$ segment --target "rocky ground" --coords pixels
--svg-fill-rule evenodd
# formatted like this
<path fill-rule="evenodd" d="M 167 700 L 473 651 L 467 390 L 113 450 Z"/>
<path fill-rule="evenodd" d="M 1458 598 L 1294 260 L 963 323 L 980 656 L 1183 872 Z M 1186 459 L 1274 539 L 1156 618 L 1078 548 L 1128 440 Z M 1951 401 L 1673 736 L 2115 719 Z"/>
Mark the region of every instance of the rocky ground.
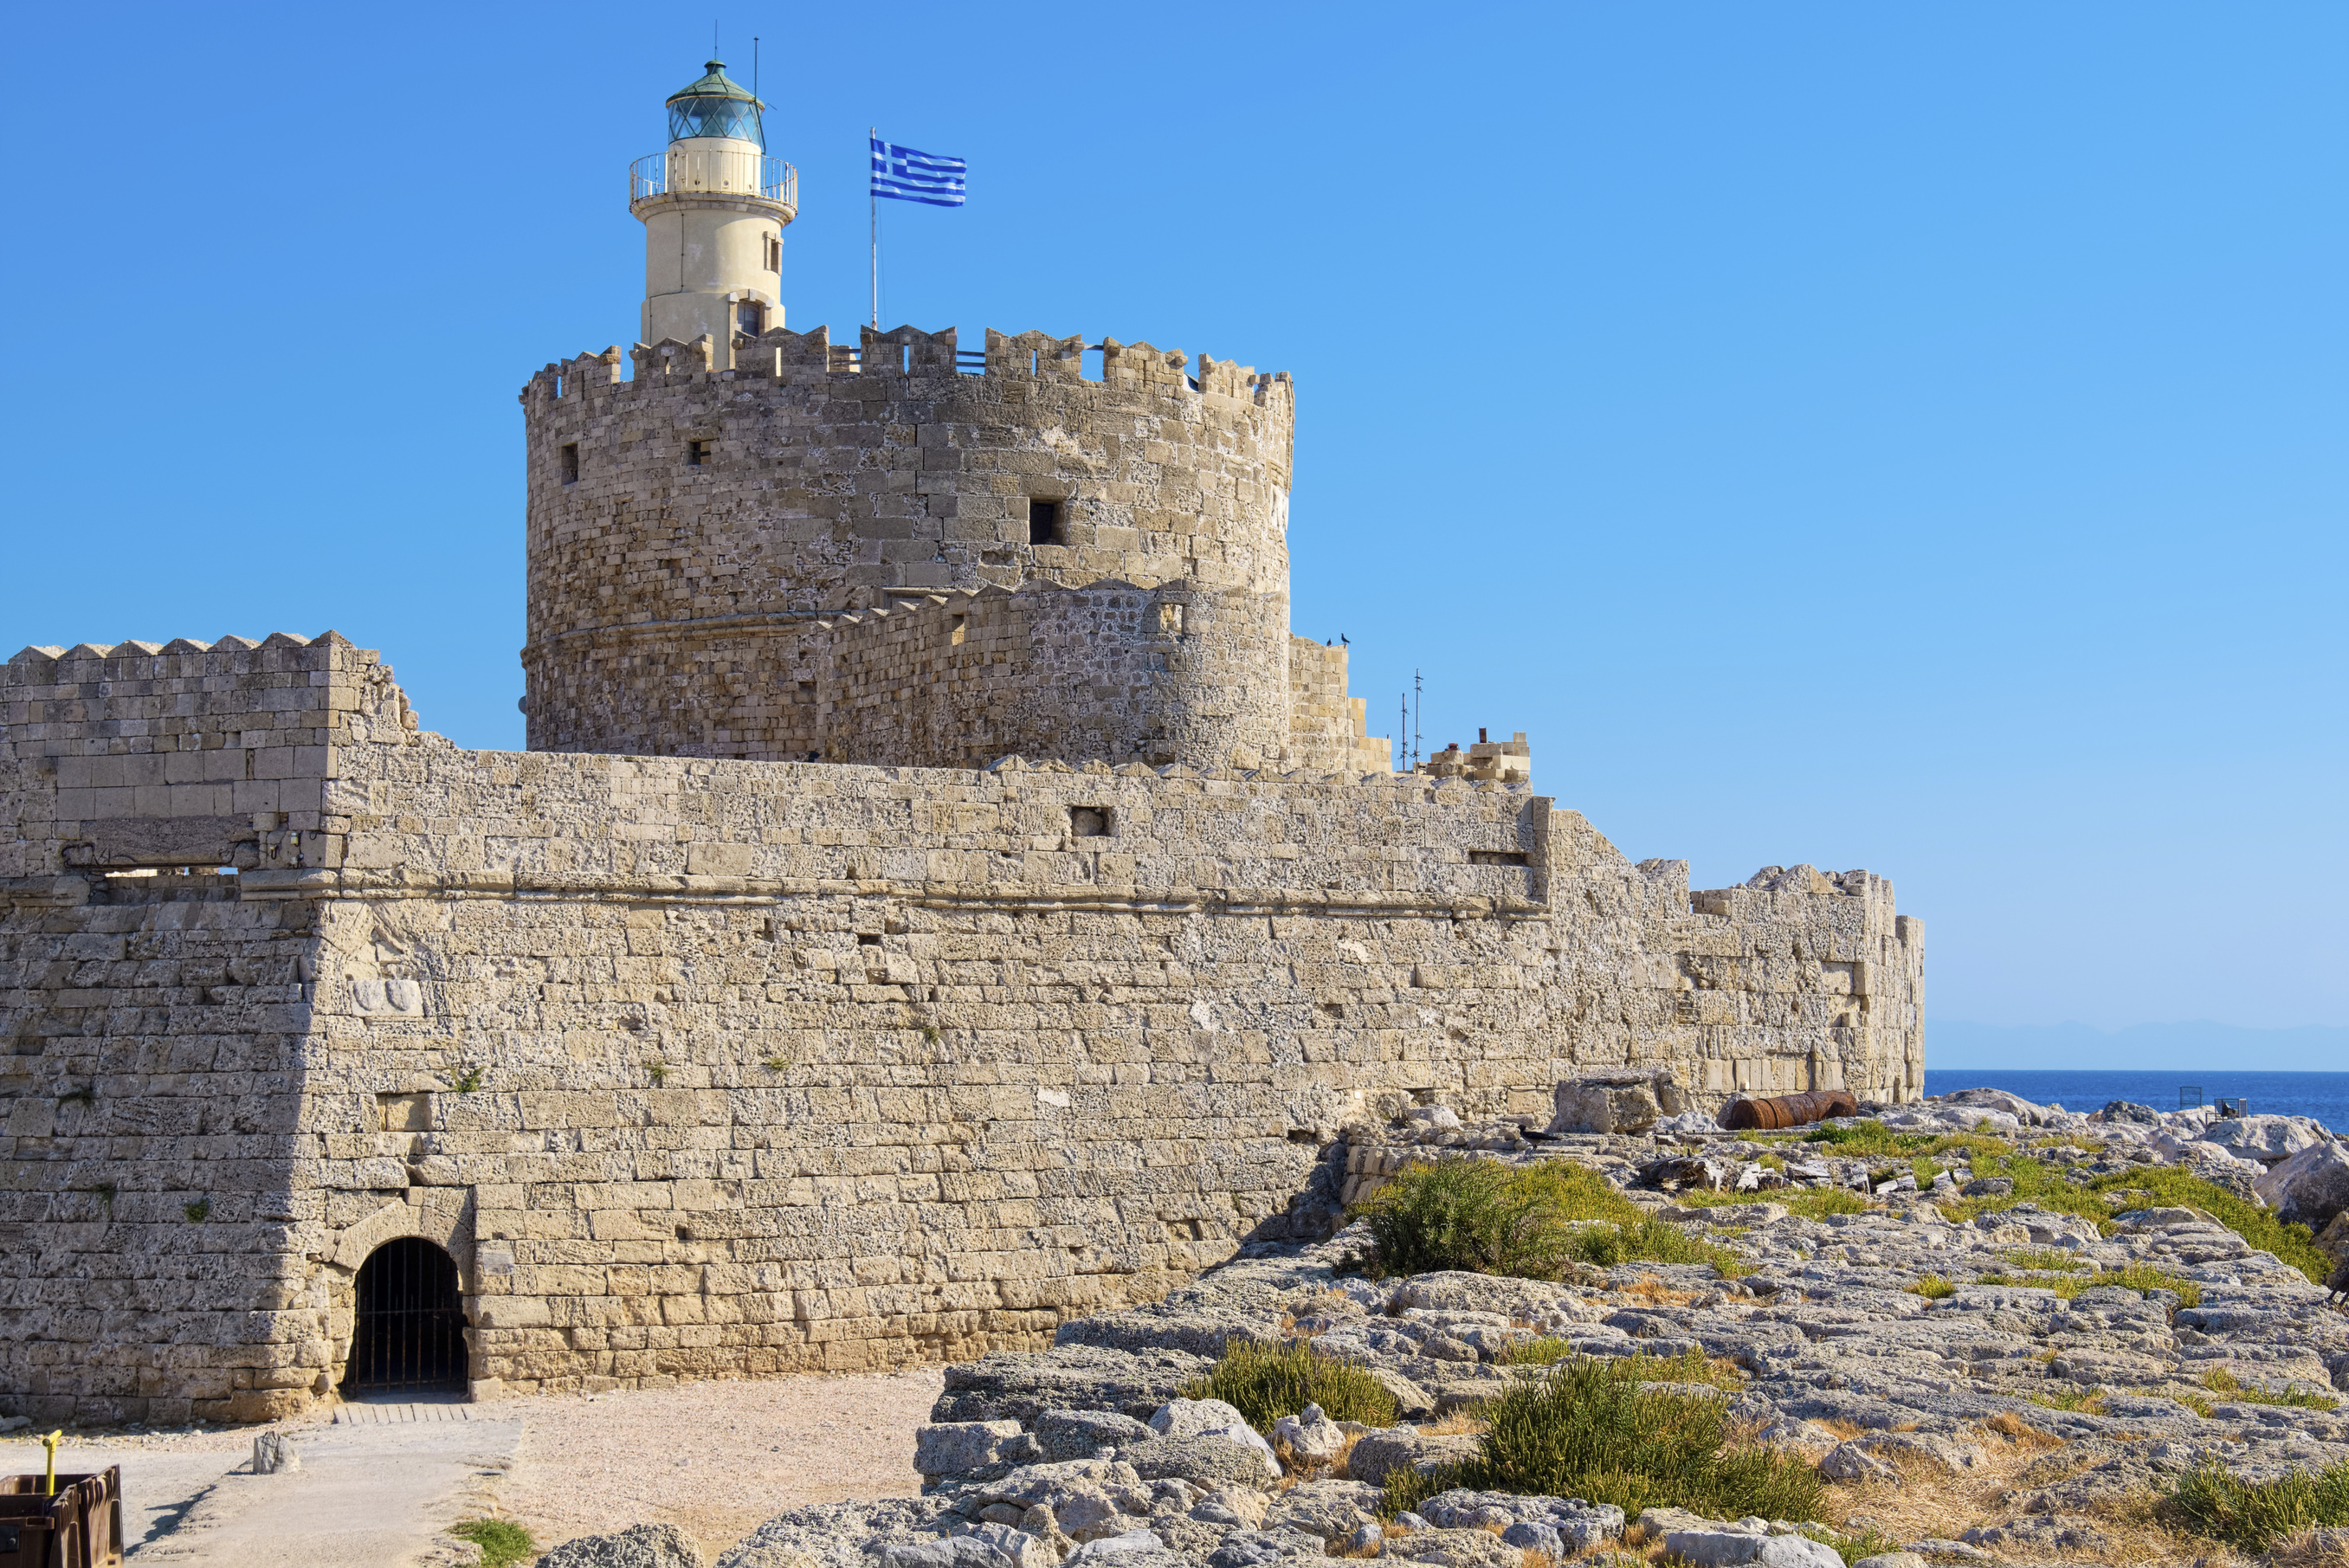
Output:
<path fill-rule="evenodd" d="M 1445 1148 L 1515 1162 L 1567 1159 L 1601 1170 L 1641 1209 L 1721 1249 L 1729 1264 L 1637 1262 L 1550 1282 L 1457 1272 L 1377 1279 L 1361 1225 L 1317 1244 L 1257 1244 L 1162 1303 L 1065 1325 L 1054 1347 L 952 1367 L 916 1448 L 922 1495 L 801 1508 L 771 1519 L 722 1557 L 719 1568 L 1251 1568 L 1290 1557 L 1388 1556 L 1436 1568 L 1537 1568 L 1567 1559 L 1837 1566 L 1860 1541 L 1873 1562 L 2228 1562 L 2228 1548 L 2179 1531 L 2155 1505 L 2166 1486 L 2211 1461 L 2251 1481 L 2349 1463 L 2349 1419 L 2332 1396 L 2349 1387 L 2349 1318 L 2328 1305 L 2327 1289 L 2198 1208 L 2140 1202 L 2116 1173 L 2185 1168 L 2246 1201 L 2323 1223 L 2349 1199 L 2349 1153 L 2313 1123 L 2115 1109 L 2091 1119 L 1978 1091 L 1961 1100 L 1882 1111 L 1855 1135 L 1968 1133 L 2002 1141 L 1926 1160 L 1843 1156 L 1837 1144 L 1723 1134 L 1686 1115 L 1639 1134 L 1537 1134 L 1516 1127 L 1466 1129 L 1441 1107 L 1415 1109 L 1386 1133 L 1391 1167 Z M 1381 1506 L 1385 1477 L 1474 1455 L 1483 1402 L 1544 1368 L 1523 1360 L 1537 1340 L 1547 1355 L 1617 1358 L 1718 1391 L 1744 1439 L 1797 1455 L 1830 1484 L 1826 1519 L 1723 1521 L 1655 1509 L 1635 1520 L 1578 1500 L 1446 1491 L 1398 1515 Z M 1297 1340 L 1371 1369 L 1396 1398 L 1402 1423 L 1378 1430 L 1330 1422 L 1316 1408 L 1260 1435 L 1227 1404 L 1183 1397 L 1231 1342 Z M 2102 1214 L 2014 1200 L 2015 1180 L 1975 1175 L 1968 1159 L 1995 1147 L 2074 1189 L 2102 1177 Z M 581 1542 L 548 1563 L 666 1563 L 647 1539 L 642 1558 L 599 1555 L 620 1543 Z M 2339 1552 L 2349 1534 L 2300 1532 L 2287 1553 Z"/>

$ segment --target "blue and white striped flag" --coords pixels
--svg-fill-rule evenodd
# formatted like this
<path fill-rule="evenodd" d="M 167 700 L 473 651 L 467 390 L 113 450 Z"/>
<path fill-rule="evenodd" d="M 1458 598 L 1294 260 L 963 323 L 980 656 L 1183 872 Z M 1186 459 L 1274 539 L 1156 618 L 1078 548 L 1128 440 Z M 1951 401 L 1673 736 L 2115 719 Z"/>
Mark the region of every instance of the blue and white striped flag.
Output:
<path fill-rule="evenodd" d="M 967 165 L 962 159 L 931 154 L 886 142 L 876 137 L 871 138 L 871 193 L 875 196 L 947 206 L 964 205 Z"/>

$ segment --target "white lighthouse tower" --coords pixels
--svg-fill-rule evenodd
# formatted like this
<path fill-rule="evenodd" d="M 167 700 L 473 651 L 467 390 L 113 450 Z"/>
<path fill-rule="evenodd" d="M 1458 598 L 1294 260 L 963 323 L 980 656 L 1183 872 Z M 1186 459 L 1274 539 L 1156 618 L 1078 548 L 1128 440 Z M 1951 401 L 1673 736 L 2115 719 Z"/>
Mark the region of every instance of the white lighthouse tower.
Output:
<path fill-rule="evenodd" d="M 667 99 L 670 141 L 667 150 L 631 165 L 631 211 L 646 224 L 647 264 L 640 339 L 647 343 L 711 336 L 713 368 L 732 367 L 732 337 L 737 331 L 753 334 L 783 325 L 780 279 L 783 229 L 796 215 L 796 170 L 766 152 L 761 99 L 725 75 L 723 61 L 711 59 L 705 75 Z"/>

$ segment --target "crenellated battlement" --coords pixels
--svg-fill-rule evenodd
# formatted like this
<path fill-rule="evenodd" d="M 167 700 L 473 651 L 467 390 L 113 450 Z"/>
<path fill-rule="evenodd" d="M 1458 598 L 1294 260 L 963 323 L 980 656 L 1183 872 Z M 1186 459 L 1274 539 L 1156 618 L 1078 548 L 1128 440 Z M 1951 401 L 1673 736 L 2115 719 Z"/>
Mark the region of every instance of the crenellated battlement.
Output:
<path fill-rule="evenodd" d="M 689 341 L 671 339 L 580 355 L 544 366 L 523 388 L 522 401 L 585 396 L 600 391 L 666 388 L 695 377 L 788 381 L 812 376 L 867 375 L 1014 377 L 1240 399 L 1266 407 L 1293 403 L 1293 382 L 1287 372 L 1259 374 L 1252 367 L 1202 354 L 1192 374 L 1188 354 L 1108 337 L 1094 343 L 1033 331 L 1010 335 L 987 328 L 983 353 L 968 353 L 958 348 L 958 328 L 931 332 L 903 325 L 886 331 L 862 326 L 857 346 L 834 344 L 825 325 L 802 334 L 780 326 L 757 335 L 737 333 L 724 346 L 707 335 Z M 1101 352 L 1102 375 L 1085 377 L 1083 355 Z"/>

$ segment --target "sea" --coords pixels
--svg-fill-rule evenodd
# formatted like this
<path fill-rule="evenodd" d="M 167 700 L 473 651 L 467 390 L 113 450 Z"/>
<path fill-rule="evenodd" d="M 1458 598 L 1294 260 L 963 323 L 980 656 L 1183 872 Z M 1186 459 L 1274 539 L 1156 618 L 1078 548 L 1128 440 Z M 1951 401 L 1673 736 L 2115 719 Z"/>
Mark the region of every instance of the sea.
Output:
<path fill-rule="evenodd" d="M 2245 1099 L 2249 1113 L 2306 1116 L 2336 1132 L 2349 1130 L 2349 1072 L 2247 1071 L 2014 1070 L 1995 1068 L 1927 1068 L 1925 1093 L 1937 1096 L 1970 1088 L 1985 1087 L 2005 1090 L 2038 1104 L 2059 1104 L 2071 1111 L 2093 1111 L 2117 1099 L 2167 1111 L 2226 1097 Z"/>

